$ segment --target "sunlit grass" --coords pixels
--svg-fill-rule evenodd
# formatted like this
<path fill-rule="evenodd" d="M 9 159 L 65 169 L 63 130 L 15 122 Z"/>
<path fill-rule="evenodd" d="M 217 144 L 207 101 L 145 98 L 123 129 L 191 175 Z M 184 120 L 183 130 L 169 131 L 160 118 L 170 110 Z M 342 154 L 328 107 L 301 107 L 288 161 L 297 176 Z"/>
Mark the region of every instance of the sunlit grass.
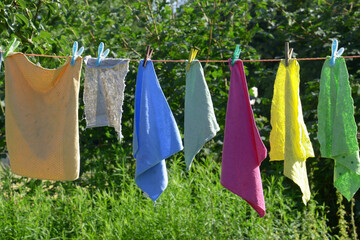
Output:
<path fill-rule="evenodd" d="M 144 197 L 132 178 L 127 175 L 120 163 L 107 186 L 90 186 L 83 183 L 86 179 L 72 183 L 64 183 L 23 179 L 26 184 L 11 185 L 12 174 L 5 171 L 1 177 L 0 212 L 0 239 L 184 239 L 324 239 L 330 236 L 326 222 L 325 209 L 311 200 L 307 206 L 303 206 L 299 197 L 290 195 L 294 191 L 289 191 L 283 184 L 283 177 L 273 177 L 263 178 L 264 190 L 267 212 L 264 218 L 259 218 L 257 214 L 244 200 L 228 191 L 220 185 L 220 165 L 209 158 L 200 163 L 195 163 L 190 172 L 186 172 L 182 159 L 175 159 L 168 160 L 169 172 L 169 186 L 155 204 L 149 199 Z M 121 181 L 112 182 L 114 178 Z"/>

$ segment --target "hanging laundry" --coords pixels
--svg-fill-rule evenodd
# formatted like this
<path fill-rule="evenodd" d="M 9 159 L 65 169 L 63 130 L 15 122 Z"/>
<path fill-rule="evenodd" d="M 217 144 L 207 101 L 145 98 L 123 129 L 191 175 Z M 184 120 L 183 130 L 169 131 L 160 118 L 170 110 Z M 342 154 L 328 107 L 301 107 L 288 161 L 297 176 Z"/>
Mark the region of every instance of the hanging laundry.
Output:
<path fill-rule="evenodd" d="M 117 59 L 111 59 L 107 58 L 102 60 L 100 65 L 96 66 L 97 58 L 92 58 L 88 56 L 84 58 L 85 66 L 85 72 L 84 97 L 85 112 L 87 127 L 93 127 L 110 126 L 114 127 L 120 139 L 122 138 L 121 129 L 122 108 L 124 99 L 124 92 L 125 84 L 124 80 L 129 70 L 129 60 Z"/>
<path fill-rule="evenodd" d="M 9 153 L 11 170 L 18 175 L 40 179 L 59 180 L 76 180 L 79 175 L 79 163 L 80 159 L 79 150 L 78 111 L 78 98 L 80 83 L 80 74 L 82 63 L 80 56 L 74 66 L 70 66 L 70 57 L 63 66 L 57 69 L 46 69 L 32 63 L 22 53 L 16 53 L 5 58 L 5 89 L 6 93 L 5 100 L 5 124 L 7 148 Z"/>
<path fill-rule="evenodd" d="M 216 119 L 210 94 L 204 75 L 203 69 L 200 62 L 196 61 L 193 61 L 188 72 L 186 72 L 185 108 L 184 135 L 184 145 L 185 159 L 187 170 L 189 170 L 195 156 L 201 149 L 205 143 L 215 136 L 220 129 Z"/>
<path fill-rule="evenodd" d="M 331 66 L 328 58 L 323 65 L 321 74 L 319 100 L 318 105 L 318 137 L 320 144 L 321 157 L 330 158 L 335 160 L 334 175 L 334 185 L 339 191 L 343 195 L 350 201 L 360 186 L 360 169 L 359 150 L 357 138 L 357 128 L 354 116 L 354 103 L 351 94 L 351 89 L 349 83 L 349 76 L 344 58 L 336 58 L 335 65 Z"/>
<path fill-rule="evenodd" d="M 294 58 L 289 61 L 289 66 L 285 67 L 285 61 L 281 60 L 277 73 L 274 87 L 274 91 L 271 108 L 271 123 L 272 129 L 270 135 L 270 161 L 277 161 L 284 160 L 284 175 L 294 181 L 300 188 L 303 194 L 302 199 L 305 205 L 310 198 L 310 190 L 308 182 L 306 166 L 306 159 L 314 156 L 312 145 L 308 135 L 307 129 L 303 119 L 302 108 L 299 93 L 299 85 L 300 81 L 299 74 L 299 64 Z"/>
<path fill-rule="evenodd" d="M 135 182 L 154 202 L 160 196 L 167 186 L 168 180 L 165 159 L 182 150 L 183 148 L 180 134 L 173 115 L 159 84 L 152 62 L 148 59 L 146 67 L 143 67 L 143 60 L 141 60 L 139 65 L 136 84 L 135 97 L 134 129 L 133 136 L 133 153 L 136 160 L 136 165 Z"/>
<path fill-rule="evenodd" d="M 265 216 L 265 205 L 260 170 L 260 163 L 266 158 L 267 152 L 258 132 L 251 107 L 247 84 L 242 61 L 237 60 L 232 68 L 230 59 L 229 61 L 231 72 L 229 95 L 227 107 L 224 139 L 221 178 L 221 184 L 226 188 L 244 199 L 256 210 L 260 217 Z"/>

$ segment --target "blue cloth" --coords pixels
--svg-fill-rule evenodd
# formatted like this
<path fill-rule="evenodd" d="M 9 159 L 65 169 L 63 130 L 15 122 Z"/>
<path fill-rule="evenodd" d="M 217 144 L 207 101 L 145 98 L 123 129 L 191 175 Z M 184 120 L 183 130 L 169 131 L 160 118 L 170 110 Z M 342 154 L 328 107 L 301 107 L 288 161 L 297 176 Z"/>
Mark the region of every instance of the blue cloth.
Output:
<path fill-rule="evenodd" d="M 134 129 L 133 136 L 133 153 L 136 160 L 136 165 L 135 182 L 154 202 L 158 198 L 167 187 L 168 181 L 165 159 L 178 152 L 183 149 L 181 138 L 176 122 L 159 84 L 152 62 L 148 59 L 146 67 L 143 67 L 143 60 L 141 60 L 139 65 L 136 84 L 135 97 Z"/>

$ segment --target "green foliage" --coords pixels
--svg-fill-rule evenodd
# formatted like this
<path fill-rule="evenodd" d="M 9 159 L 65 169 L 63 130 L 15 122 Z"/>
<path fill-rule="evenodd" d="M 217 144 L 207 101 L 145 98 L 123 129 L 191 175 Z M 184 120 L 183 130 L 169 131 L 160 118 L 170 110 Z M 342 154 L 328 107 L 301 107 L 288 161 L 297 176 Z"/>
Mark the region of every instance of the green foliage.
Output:
<path fill-rule="evenodd" d="M 351 200 L 351 219 L 352 229 L 351 236 L 352 234 L 352 239 L 358 239 L 357 236 L 358 236 L 356 230 L 357 232 L 357 227 L 356 227 L 354 215 L 355 200 L 353 197 Z"/>
<path fill-rule="evenodd" d="M 109 57 L 140 59 L 144 56 L 146 44 L 154 48 L 153 59 L 187 59 L 192 46 L 200 48 L 198 59 L 226 59 L 231 57 L 236 45 L 240 44 L 242 50 L 240 58 L 251 59 L 282 58 L 284 54 L 284 42 L 289 41 L 296 57 L 319 57 L 330 55 L 331 39 L 338 38 L 341 47 L 345 47 L 345 55 L 360 55 L 360 5 L 359 1 L 305 0 L 262 0 L 217 0 L 211 1 L 189 0 L 174 10 L 173 6 L 179 1 L 153 0 L 142 1 L 108 0 L 36 0 L 5 0 L 0 2 L 0 45 L 5 49 L 14 36 L 21 40 L 20 52 L 69 56 L 74 41 L 85 47 L 85 55 L 97 56 L 97 48 L 101 41 L 111 50 Z M 22 186 L 21 194 L 0 201 L 15 213 L 9 217 L 13 227 L 22 237 L 30 233 L 15 225 L 16 218 L 25 219 L 35 230 L 35 224 L 47 226 L 31 234 L 38 237 L 54 234 L 91 238 L 100 228 L 104 235 L 125 236 L 129 233 L 139 234 L 147 231 L 158 237 L 171 237 L 177 234 L 189 238 L 197 230 L 192 228 L 187 236 L 179 227 L 184 226 L 179 219 L 188 219 L 186 214 L 177 219 L 159 217 L 156 223 L 163 227 L 170 221 L 174 230 L 161 235 L 150 221 L 156 214 L 175 211 L 168 199 L 180 202 L 183 195 L 176 191 L 170 196 L 172 184 L 161 198 L 166 209 L 159 206 L 151 210 L 152 205 L 142 198 L 133 181 L 135 161 L 132 155 L 132 130 L 135 83 L 138 62 L 131 62 L 126 81 L 124 109 L 122 121 L 124 138 L 120 144 L 112 127 L 86 129 L 81 90 L 79 115 L 81 154 L 81 176 L 79 180 L 69 183 L 41 181 L 9 176 L 1 178 L 3 194 L 10 196 L 14 193 L 10 186 Z M 322 61 L 301 61 L 301 79 L 300 92 L 305 119 L 317 158 L 307 160 L 313 201 L 306 207 L 302 206 L 298 187 L 286 178 L 278 185 L 272 176 L 282 176 L 282 163 L 263 162 L 261 168 L 266 195 L 267 215 L 264 219 L 258 219 L 246 204 L 237 206 L 240 200 L 235 196 L 221 192 L 232 201 L 225 207 L 226 213 L 205 215 L 213 200 L 207 195 L 191 200 L 184 198 L 184 205 L 196 204 L 196 199 L 206 203 L 207 208 L 198 207 L 199 211 L 190 213 L 199 215 L 200 229 L 215 236 L 234 238 L 241 236 L 251 238 L 258 230 L 250 229 L 246 222 L 254 224 L 274 238 L 285 236 L 293 238 L 326 238 L 328 232 L 335 234 L 338 230 L 336 193 L 333 184 L 333 160 L 320 158 L 319 145 L 317 138 L 317 119 L 316 110 Z M 207 190 L 199 187 L 197 178 L 190 185 L 179 180 L 183 177 L 188 180 L 210 155 L 216 164 L 220 164 L 230 75 L 228 63 L 203 63 L 206 78 L 212 97 L 216 114 L 221 130 L 196 157 L 198 163 L 188 175 L 176 169 L 176 174 L 169 177 L 179 177 L 177 189 L 194 194 L 220 188 L 218 175 L 211 175 L 213 183 L 207 185 Z M 245 63 L 248 87 L 258 87 L 259 95 L 253 108 L 257 125 L 265 144 L 269 150 L 270 108 L 277 62 Z M 162 88 L 182 133 L 185 83 L 185 63 L 156 63 L 155 67 Z M 354 101 L 356 122 L 360 123 L 360 79 L 359 59 L 349 59 L 347 62 Z M 47 214 L 38 213 L 34 216 L 54 216 L 40 221 L 27 215 L 31 210 L 32 202 L 23 195 L 43 200 L 44 206 L 49 206 Z M 345 231 L 352 232 L 360 221 L 360 201 L 358 192 L 354 199 L 353 227 L 349 226 L 350 219 L 348 215 L 343 215 Z M 28 57 L 48 68 L 55 68 L 64 63 L 64 59 L 54 58 Z M 0 153 L 6 151 L 4 115 L 0 113 Z M 138 223 L 139 229 L 131 228 L 132 221 L 139 221 L 134 217 L 124 224 L 116 217 L 132 216 L 137 214 L 148 219 Z M 91 213 L 74 216 L 70 211 L 76 207 L 71 202 L 88 205 Z M 111 198 L 118 212 L 111 212 L 104 216 L 100 212 L 105 211 L 101 204 Z M 120 201 L 130 201 L 132 196 L 138 200 L 132 203 L 131 214 L 123 205 L 117 206 Z M 4 90 L 4 73 L 0 73 L 0 101 L 3 108 Z M 247 213 L 247 217 L 233 223 L 225 218 Z M 89 217 L 89 225 L 79 224 L 81 217 Z M 168 166 L 179 167 L 174 159 L 168 159 Z M 108 225 L 124 227 L 107 231 Z M 344 212 L 350 209 L 350 203 L 344 202 Z M 275 194 L 286 194 L 286 199 L 278 199 Z M 16 208 L 16 203 L 23 203 L 24 210 Z M 311 230 L 307 232 L 306 228 L 318 230 L 320 235 Z M 220 227 L 230 235 L 218 232 Z M 227 223 L 219 226 L 219 218 Z M 182 159 L 183 154 L 179 153 L 175 158 Z M 140 205 L 144 210 L 133 210 Z M 115 195 L 119 192 L 130 197 Z M 267 229 L 262 227 L 264 223 L 269 224 Z M 185 212 L 184 207 L 174 205 Z M 47 194 L 61 197 L 55 199 Z M 137 189 L 127 192 L 123 189 Z M 327 220 L 332 232 L 326 226 Z M 190 225 L 197 222 L 192 219 Z M 275 221 L 273 225 L 266 221 Z"/>
<path fill-rule="evenodd" d="M 338 226 L 339 230 L 339 235 L 340 239 L 349 239 L 349 237 L 347 231 L 347 222 L 345 218 L 346 213 L 345 208 L 345 207 L 343 204 L 343 197 L 339 191 L 336 191 L 337 199 L 338 199 L 337 202 L 339 206 L 338 209 L 337 214 L 339 218 Z"/>

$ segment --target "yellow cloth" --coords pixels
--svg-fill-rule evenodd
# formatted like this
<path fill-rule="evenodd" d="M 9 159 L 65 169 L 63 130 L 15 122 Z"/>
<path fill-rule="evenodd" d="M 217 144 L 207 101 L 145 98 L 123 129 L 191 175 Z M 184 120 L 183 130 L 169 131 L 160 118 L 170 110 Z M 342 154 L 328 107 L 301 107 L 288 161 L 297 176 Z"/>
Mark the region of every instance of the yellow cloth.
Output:
<path fill-rule="evenodd" d="M 80 160 L 79 151 L 78 112 L 78 98 L 80 83 L 80 73 L 83 59 L 78 58 L 74 66 L 70 65 L 70 57 L 62 67 L 55 69 L 46 69 L 32 63 L 22 53 L 16 53 L 5 58 L 5 118 L 5 124 L 7 147 L 10 158 L 10 167 L 14 173 L 23 176 L 41 179 L 58 180 L 76 180 L 79 175 L 79 164 Z"/>
<path fill-rule="evenodd" d="M 314 156 L 312 145 L 308 135 L 307 129 L 303 119 L 302 108 L 299 93 L 299 85 L 300 81 L 299 74 L 299 63 L 295 60 L 290 60 L 288 67 L 285 67 L 284 60 L 282 60 L 277 73 L 274 88 L 274 93 L 271 108 L 271 123 L 272 129 L 270 135 L 270 161 L 280 160 L 284 160 L 284 175 L 294 181 L 300 188 L 303 194 L 302 199 L 305 205 L 310 198 L 310 190 L 308 182 L 306 166 L 306 159 Z"/>

